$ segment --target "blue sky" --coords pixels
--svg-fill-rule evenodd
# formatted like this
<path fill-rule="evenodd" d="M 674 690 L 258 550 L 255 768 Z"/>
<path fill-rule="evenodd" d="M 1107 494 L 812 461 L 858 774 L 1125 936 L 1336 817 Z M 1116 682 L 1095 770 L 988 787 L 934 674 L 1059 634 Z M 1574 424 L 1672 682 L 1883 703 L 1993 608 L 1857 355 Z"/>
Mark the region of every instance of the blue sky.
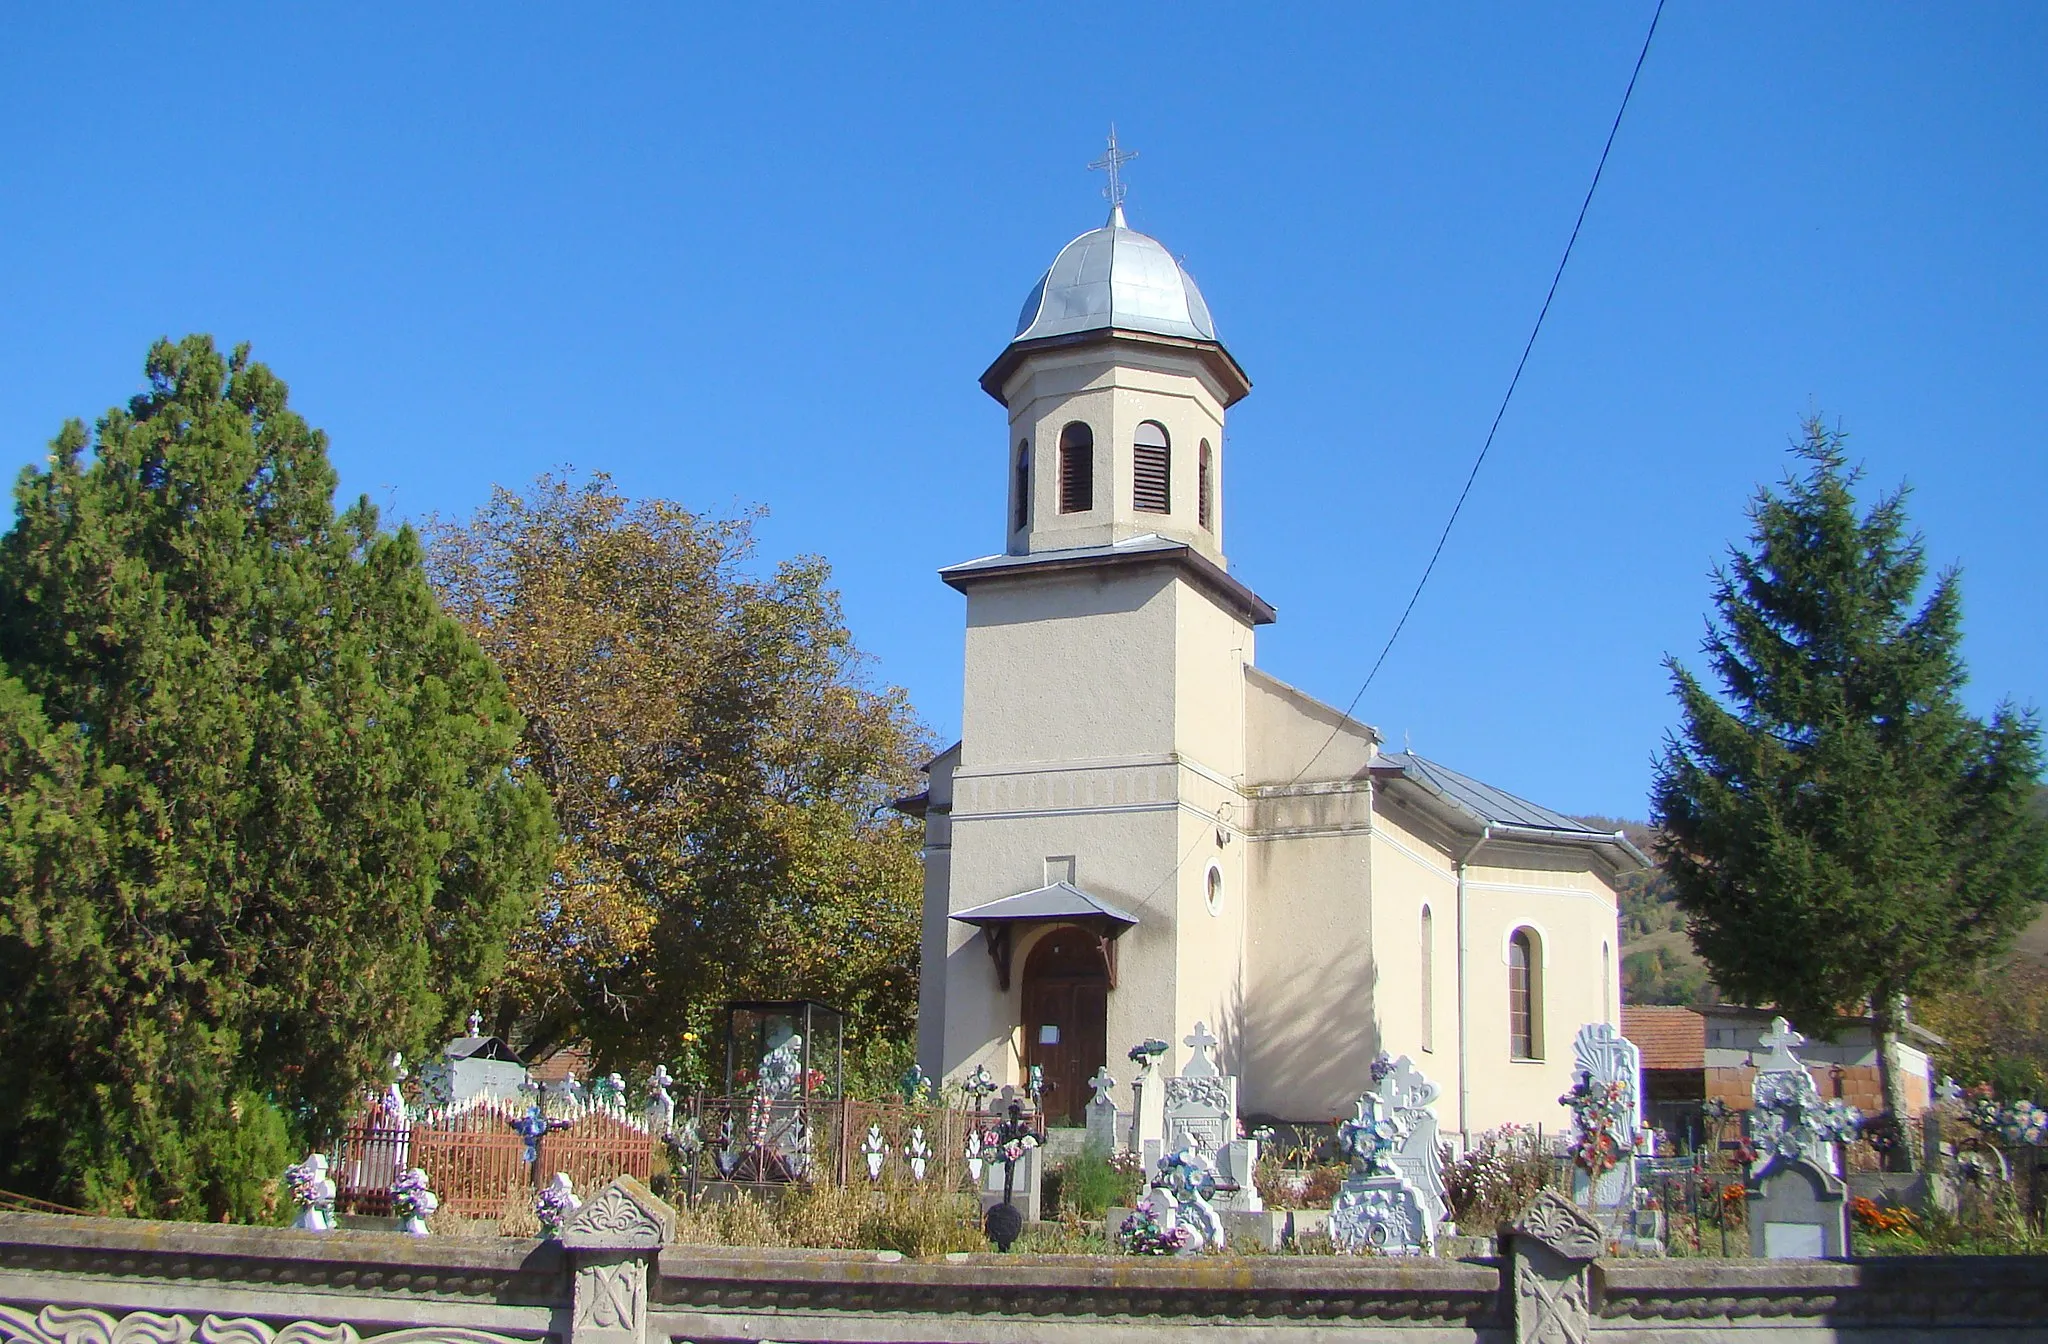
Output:
<path fill-rule="evenodd" d="M 31 6 L 12 15 L 0 54 L 0 469 L 35 461 L 66 415 L 94 416 L 134 392 L 148 341 L 195 330 L 253 343 L 331 440 L 343 484 L 403 516 L 469 513 L 490 490 L 567 463 L 714 513 L 762 503 L 765 557 L 815 551 L 833 562 L 854 635 L 942 738 L 957 728 L 963 605 L 932 572 L 1002 544 L 1004 413 L 976 387 L 1042 267 L 1104 212 L 1092 160 L 1112 119 L 1131 148 L 1129 218 L 1186 259 L 1256 390 L 1231 416 L 1227 539 L 1234 570 L 1281 611 L 1260 639 L 1260 665 L 1326 700 L 1348 702 L 1405 600 L 1490 420 L 1571 223 L 1653 6 L 1634 2 L 1561 5 L 749 7 L 532 8 Z M 1562 809 L 1642 816 L 1650 760 L 1674 716 L 1659 658 L 1697 649 L 1713 564 L 1810 410 L 1842 423 L 1874 486 L 1908 481 L 1932 558 L 1963 567 L 1971 704 L 2043 702 L 2048 315 L 2048 7 L 1672 3 L 1544 336 L 1439 571 L 1359 714 L 1399 743 Z"/>

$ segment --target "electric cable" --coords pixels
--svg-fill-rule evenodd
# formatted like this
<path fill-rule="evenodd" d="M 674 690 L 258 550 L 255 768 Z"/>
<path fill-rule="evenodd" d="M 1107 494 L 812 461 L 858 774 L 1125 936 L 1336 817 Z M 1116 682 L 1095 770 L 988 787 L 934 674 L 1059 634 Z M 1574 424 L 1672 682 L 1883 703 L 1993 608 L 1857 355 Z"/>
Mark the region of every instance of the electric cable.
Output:
<path fill-rule="evenodd" d="M 1664 0 L 1659 1 L 1567 242 L 1547 292 L 1484 441 L 1425 566 L 1398 619 L 1365 678 L 1343 712 L 1343 718 L 1288 784 L 1290 788 L 1301 780 L 1342 731 L 1380 671 L 1410 617 L 1441 556 L 1494 441 L 1544 323 L 1586 219 L 1651 46 L 1664 8 Z"/>

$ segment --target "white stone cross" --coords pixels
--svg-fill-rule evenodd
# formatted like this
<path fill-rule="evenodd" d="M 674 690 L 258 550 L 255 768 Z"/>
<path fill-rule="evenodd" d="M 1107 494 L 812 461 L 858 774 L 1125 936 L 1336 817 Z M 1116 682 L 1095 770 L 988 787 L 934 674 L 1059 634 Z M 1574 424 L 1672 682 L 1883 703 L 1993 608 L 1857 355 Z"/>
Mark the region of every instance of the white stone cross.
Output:
<path fill-rule="evenodd" d="M 1198 1019 L 1191 1034 L 1184 1038 L 1184 1042 L 1192 1051 L 1189 1061 L 1181 1071 L 1181 1077 L 1212 1077 L 1218 1075 L 1218 1071 L 1210 1055 L 1210 1051 L 1219 1041 L 1210 1034 L 1205 1024 Z"/>
<path fill-rule="evenodd" d="M 473 1010 L 467 1020 L 469 1035 L 476 1038 L 482 1034 L 483 1019 L 480 1011 Z"/>
<path fill-rule="evenodd" d="M 1093 1105 L 1112 1104 L 1109 1094 L 1117 1085 L 1116 1081 L 1109 1073 L 1105 1064 L 1099 1067 L 1097 1073 L 1088 1080 L 1088 1085 L 1094 1092 Z"/>
<path fill-rule="evenodd" d="M 1759 1072 L 1774 1072 L 1802 1068 L 1802 1062 L 1791 1052 L 1806 1043 L 1804 1035 L 1792 1029 L 1785 1017 L 1773 1017 L 1769 1030 L 1760 1037 L 1760 1043 L 1768 1052 L 1767 1057 L 1755 1064 Z"/>

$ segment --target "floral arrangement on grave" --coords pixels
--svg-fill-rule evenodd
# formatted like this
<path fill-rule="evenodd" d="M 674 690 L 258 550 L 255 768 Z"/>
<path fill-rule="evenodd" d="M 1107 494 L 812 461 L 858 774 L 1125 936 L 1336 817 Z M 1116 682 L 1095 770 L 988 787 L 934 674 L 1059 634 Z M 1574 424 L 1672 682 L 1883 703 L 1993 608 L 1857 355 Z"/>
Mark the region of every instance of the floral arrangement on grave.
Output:
<path fill-rule="evenodd" d="M 1407 1130 L 1397 1111 L 1381 1105 L 1376 1093 L 1369 1093 L 1360 1098 L 1355 1117 L 1340 1122 L 1337 1128 L 1336 1145 L 1340 1153 L 1351 1161 L 1354 1175 L 1369 1176 L 1395 1173 L 1393 1155 L 1407 1136 Z"/>
<path fill-rule="evenodd" d="M 581 1205 L 581 1200 L 574 1192 L 572 1180 L 567 1173 L 557 1172 L 548 1186 L 542 1189 L 535 1198 L 534 1207 L 543 1239 L 557 1239 L 569 1219 Z"/>
<path fill-rule="evenodd" d="M 1220 1217 L 1209 1202 L 1218 1189 L 1216 1165 L 1213 1160 L 1191 1142 L 1186 1142 L 1180 1149 L 1161 1158 L 1153 1187 L 1163 1190 L 1170 1201 L 1177 1227 L 1193 1234 L 1189 1251 L 1207 1248 L 1225 1249 L 1225 1233 Z"/>
<path fill-rule="evenodd" d="M 546 1134 L 569 1127 L 570 1121 L 545 1117 L 539 1104 L 532 1104 L 519 1119 L 507 1121 L 508 1126 L 523 1139 L 524 1161 L 530 1166 L 538 1163 L 540 1156 L 540 1141 Z"/>
<path fill-rule="evenodd" d="M 1154 1038 L 1149 1038 L 1127 1051 L 1127 1058 L 1133 1063 L 1143 1067 L 1165 1055 L 1170 1047 L 1166 1041 Z"/>
<path fill-rule="evenodd" d="M 288 1168 L 283 1178 L 287 1192 L 299 1209 L 292 1226 L 300 1230 L 322 1232 L 332 1230 L 335 1226 L 333 1212 L 336 1195 L 336 1186 L 328 1174 L 328 1161 L 324 1154 L 315 1152 L 308 1155 L 303 1161 Z"/>
<path fill-rule="evenodd" d="M 2008 1104 L 2001 1104 L 1988 1094 L 1973 1098 L 1968 1115 L 1969 1122 L 1988 1136 L 1994 1136 L 2013 1146 L 2048 1146 L 2048 1110 L 2024 1099 Z"/>
<path fill-rule="evenodd" d="M 936 1087 L 919 1064 L 912 1063 L 899 1080 L 898 1091 L 907 1105 L 936 1101 Z"/>
<path fill-rule="evenodd" d="M 758 1093 L 763 1096 L 786 1100 L 795 1092 L 804 1072 L 802 1064 L 802 1035 L 793 1035 L 763 1056 L 759 1072 Z"/>
<path fill-rule="evenodd" d="M 998 1091 L 998 1086 L 985 1066 L 978 1064 L 962 1084 L 962 1089 L 977 1114 L 984 1109 L 988 1098 Z"/>
<path fill-rule="evenodd" d="M 613 1072 L 591 1084 L 589 1090 L 592 1100 L 608 1108 L 618 1108 L 624 1106 L 627 1090 L 625 1081 L 619 1073 Z"/>
<path fill-rule="evenodd" d="M 1839 1099 L 1822 1099 L 1809 1071 L 1802 1067 L 1758 1073 L 1753 1084 L 1752 1136 L 1761 1157 L 1813 1160 L 1825 1146 L 1857 1137 L 1862 1123 L 1861 1111 Z"/>
<path fill-rule="evenodd" d="M 430 1189 L 428 1177 L 422 1169 L 414 1168 L 399 1175 L 391 1187 L 392 1206 L 395 1213 L 402 1221 L 400 1230 L 408 1235 L 429 1236 L 427 1221 L 438 1209 L 440 1201 L 437 1195 Z"/>
<path fill-rule="evenodd" d="M 699 1121 L 695 1116 L 684 1117 L 682 1124 L 663 1130 L 661 1140 L 668 1158 L 671 1174 L 686 1173 L 690 1170 L 703 1146 Z"/>
<path fill-rule="evenodd" d="M 1558 1101 L 1571 1113 L 1574 1129 L 1568 1152 L 1577 1167 L 1585 1171 L 1593 1182 L 1621 1163 L 1623 1156 L 1634 1148 L 1635 1135 L 1625 1133 L 1629 1116 L 1628 1086 L 1622 1081 L 1596 1081 L 1589 1071 L 1582 1071 L 1575 1086 Z"/>
<path fill-rule="evenodd" d="M 1132 1213 L 1125 1217 L 1119 1227 L 1116 1238 L 1117 1247 L 1126 1254 L 1157 1256 L 1177 1255 L 1195 1249 L 1197 1243 L 1192 1230 L 1179 1224 L 1170 1213 L 1163 1214 L 1159 1205 L 1152 1197 L 1139 1200 Z"/>

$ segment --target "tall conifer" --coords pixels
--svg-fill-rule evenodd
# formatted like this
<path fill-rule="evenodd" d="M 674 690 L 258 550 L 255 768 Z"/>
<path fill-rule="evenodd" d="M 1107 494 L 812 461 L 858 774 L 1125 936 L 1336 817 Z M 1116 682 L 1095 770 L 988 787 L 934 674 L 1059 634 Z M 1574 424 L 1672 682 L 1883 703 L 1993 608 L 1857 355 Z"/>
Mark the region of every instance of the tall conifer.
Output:
<path fill-rule="evenodd" d="M 1823 1033 L 1838 1013 L 1867 1008 L 1878 1029 L 1885 1101 L 1893 1116 L 1904 1114 L 1904 1090 L 1893 1053 L 1906 998 L 1955 983 L 2004 946 L 2038 908 L 2048 866 L 2048 838 L 2027 807 L 2042 760 L 2033 717 L 2002 704 L 1985 723 L 1961 707 L 1960 599 L 1955 571 L 1941 572 L 1920 600 L 1927 571 L 1921 541 L 1908 532 L 1903 489 L 1883 496 L 1860 518 L 1839 434 L 1812 420 L 1794 449 L 1805 470 L 1754 500 L 1751 538 L 1716 575 L 1714 618 L 1702 649 L 1722 691 L 1718 697 L 1674 659 L 1667 660 L 1685 722 L 1666 746 L 1652 791 L 1662 853 L 1696 946 L 1731 999 L 1779 1008 L 1797 1023 Z M 1897 1144 L 1895 1160 L 1910 1166 L 1909 1145 Z"/>
<path fill-rule="evenodd" d="M 414 1052 L 463 1015 L 546 877 L 551 841 L 546 792 L 514 768 L 521 723 L 493 666 L 432 598 L 412 532 L 384 533 L 366 500 L 336 517 L 325 437 L 288 408 L 285 385 L 241 348 L 224 358 L 205 337 L 151 349 L 147 391 L 87 432 L 73 421 L 17 486 L 15 526 L 0 542 L 0 984 L 0 1184 L 102 1209 L 183 1217 L 258 1216 L 290 1125 L 306 1140 L 322 1140 L 395 1047 Z"/>

